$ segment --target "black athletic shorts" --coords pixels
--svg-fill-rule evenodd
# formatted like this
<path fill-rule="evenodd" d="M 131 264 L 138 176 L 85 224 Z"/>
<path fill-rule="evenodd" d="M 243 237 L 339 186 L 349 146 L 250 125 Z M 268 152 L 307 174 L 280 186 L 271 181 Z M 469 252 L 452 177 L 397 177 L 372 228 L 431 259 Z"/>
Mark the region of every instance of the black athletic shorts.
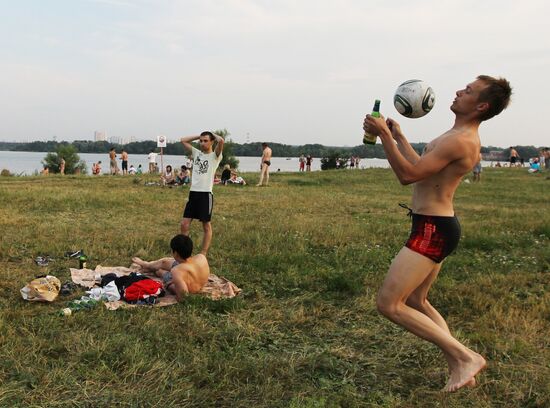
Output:
<path fill-rule="evenodd" d="M 128 170 L 128 161 L 124 160 L 122 162 L 122 170 Z"/>
<path fill-rule="evenodd" d="M 412 226 L 410 236 L 405 246 L 414 251 L 423 255 L 437 263 L 441 262 L 451 253 L 455 250 L 460 239 L 461 231 L 460 225 L 456 216 L 451 217 L 445 216 L 431 216 L 412 213 Z"/>
<path fill-rule="evenodd" d="M 207 222 L 211 221 L 212 212 L 213 206 L 213 194 L 210 192 L 205 192 L 189 191 L 189 198 L 184 210 L 183 217 L 188 218 L 200 220 L 202 222 Z"/>

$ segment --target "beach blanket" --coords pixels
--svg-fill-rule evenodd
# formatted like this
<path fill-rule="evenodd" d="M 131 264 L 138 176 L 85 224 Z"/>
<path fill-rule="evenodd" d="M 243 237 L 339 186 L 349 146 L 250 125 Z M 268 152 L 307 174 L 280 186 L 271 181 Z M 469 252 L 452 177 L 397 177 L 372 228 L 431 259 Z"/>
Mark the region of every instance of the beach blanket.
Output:
<path fill-rule="evenodd" d="M 71 278 L 74 283 L 89 289 L 99 285 L 101 281 L 102 276 L 110 273 L 114 273 L 118 276 L 123 276 L 128 275 L 133 272 L 139 272 L 155 281 L 162 282 L 162 279 L 150 273 L 141 272 L 139 265 L 132 264 L 129 268 L 120 266 L 109 267 L 98 265 L 95 270 L 70 268 Z M 211 274 L 207 282 L 199 294 L 214 300 L 226 298 L 231 298 L 236 296 L 242 291 L 237 286 L 227 279 Z M 158 298 L 158 302 L 153 306 L 166 306 L 178 303 L 175 295 L 168 293 L 163 297 Z M 105 306 L 110 310 L 115 310 L 122 307 L 135 307 L 140 305 L 132 305 L 120 300 L 119 301 L 105 302 Z"/>

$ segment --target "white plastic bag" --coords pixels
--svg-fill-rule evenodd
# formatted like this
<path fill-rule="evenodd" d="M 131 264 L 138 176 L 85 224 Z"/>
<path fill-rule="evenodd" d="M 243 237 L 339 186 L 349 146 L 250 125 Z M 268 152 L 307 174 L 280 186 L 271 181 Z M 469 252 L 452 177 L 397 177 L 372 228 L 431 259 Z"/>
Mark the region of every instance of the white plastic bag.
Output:
<path fill-rule="evenodd" d="M 93 288 L 89 291 L 85 292 L 88 293 L 90 298 L 97 300 L 106 300 L 110 302 L 120 300 L 120 295 L 117 286 L 113 280 L 103 287 L 99 287 Z"/>

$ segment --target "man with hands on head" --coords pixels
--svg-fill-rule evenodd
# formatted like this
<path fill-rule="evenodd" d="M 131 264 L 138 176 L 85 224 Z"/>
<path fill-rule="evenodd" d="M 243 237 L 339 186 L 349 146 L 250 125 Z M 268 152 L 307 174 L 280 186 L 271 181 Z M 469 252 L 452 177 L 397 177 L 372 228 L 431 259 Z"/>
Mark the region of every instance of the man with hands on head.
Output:
<path fill-rule="evenodd" d="M 188 153 L 191 155 L 193 162 L 191 178 L 191 184 L 188 201 L 185 207 L 181 224 L 181 233 L 188 236 L 191 223 L 194 218 L 202 222 L 204 234 L 202 242 L 201 253 L 206 255 L 210 246 L 212 235 L 212 229 L 211 220 L 213 205 L 213 197 L 212 190 L 216 171 L 223 156 L 224 138 L 209 131 L 205 131 L 198 136 L 190 136 L 181 138 L 181 141 Z M 198 139 L 200 150 L 196 148 L 190 143 Z M 214 142 L 216 142 L 215 148 L 213 149 Z"/>
<path fill-rule="evenodd" d="M 471 171 L 478 160 L 481 145 L 478 130 L 480 123 L 498 114 L 507 107 L 511 94 L 511 87 L 507 80 L 483 75 L 458 92 L 450 108 L 455 115 L 455 122 L 452 128 L 427 144 L 421 156 L 417 154 L 405 137 L 398 123 L 392 119 L 377 118 L 367 115 L 364 124 L 365 131 L 379 136 L 388 160 L 401 184 L 414 184 L 411 208 L 412 222 L 411 236 L 394 259 L 378 294 L 377 309 L 387 318 L 416 335 L 436 345 L 442 350 L 449 366 L 449 379 L 443 391 L 453 392 L 464 386 L 475 386 L 475 377 L 487 364 L 481 355 L 466 347 L 452 336 L 444 319 L 427 299 L 427 295 L 441 268 L 443 259 L 455 249 L 460 238 L 460 226 L 453 209 L 453 196 L 464 175 Z"/>

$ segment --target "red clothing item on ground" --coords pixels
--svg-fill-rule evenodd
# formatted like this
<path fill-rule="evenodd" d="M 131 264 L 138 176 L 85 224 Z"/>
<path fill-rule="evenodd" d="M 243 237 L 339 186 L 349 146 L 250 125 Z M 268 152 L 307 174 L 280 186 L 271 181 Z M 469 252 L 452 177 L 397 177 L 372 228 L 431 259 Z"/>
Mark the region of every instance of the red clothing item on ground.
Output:
<path fill-rule="evenodd" d="M 124 299 L 127 301 L 136 301 L 145 299 L 151 296 L 159 296 L 162 292 L 163 288 L 161 283 L 150 279 L 144 279 L 133 283 L 125 289 L 124 294 Z"/>

